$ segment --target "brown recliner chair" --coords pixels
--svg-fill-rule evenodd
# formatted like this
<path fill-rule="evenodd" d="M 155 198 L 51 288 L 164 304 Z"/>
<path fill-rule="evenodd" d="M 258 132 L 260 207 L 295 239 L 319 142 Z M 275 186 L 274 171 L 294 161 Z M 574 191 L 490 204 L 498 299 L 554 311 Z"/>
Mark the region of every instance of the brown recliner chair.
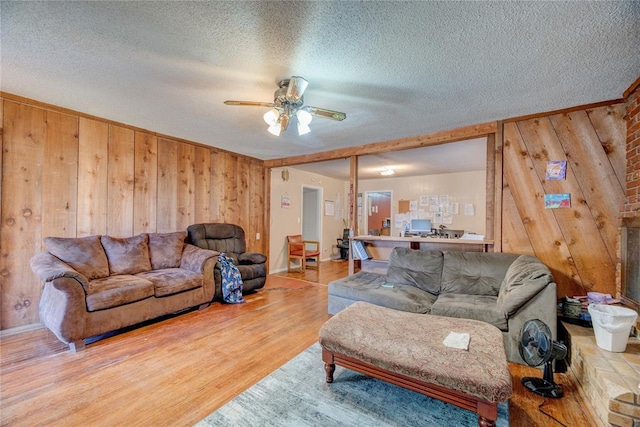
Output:
<path fill-rule="evenodd" d="M 260 253 L 254 253 L 246 252 L 246 243 L 244 229 L 236 224 L 222 223 L 191 224 L 187 229 L 187 241 L 191 244 L 203 248 L 226 253 L 238 268 L 243 281 L 243 295 L 264 287 L 266 280 L 266 256 Z M 214 269 L 215 291 L 214 300 L 222 300 L 220 266 L 217 262 Z"/>

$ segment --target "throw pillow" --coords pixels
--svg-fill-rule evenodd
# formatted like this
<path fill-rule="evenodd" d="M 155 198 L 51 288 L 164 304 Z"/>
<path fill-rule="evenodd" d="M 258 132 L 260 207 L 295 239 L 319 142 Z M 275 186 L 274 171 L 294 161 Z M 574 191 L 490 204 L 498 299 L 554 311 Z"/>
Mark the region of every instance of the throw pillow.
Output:
<path fill-rule="evenodd" d="M 181 263 L 182 256 L 186 232 L 181 231 L 170 233 L 149 233 L 149 247 L 151 263 L 151 267 L 155 270 L 167 268 L 179 268 Z"/>
<path fill-rule="evenodd" d="M 134 274 L 151 270 L 151 265 L 149 256 L 148 237 L 145 233 L 127 238 L 115 238 L 108 236 L 102 236 L 101 241 L 108 259 L 109 268 L 111 275 Z"/>
<path fill-rule="evenodd" d="M 43 240 L 50 253 L 69 265 L 78 272 L 90 280 L 109 276 L 109 267 L 107 258 L 100 240 L 100 236 L 95 235 L 86 237 L 76 238 L 47 237 Z"/>
<path fill-rule="evenodd" d="M 497 306 L 507 317 L 514 313 L 523 305 L 550 283 L 554 280 L 549 269 L 536 258 L 530 255 L 520 255 L 511 265 L 507 271 L 498 296 Z"/>

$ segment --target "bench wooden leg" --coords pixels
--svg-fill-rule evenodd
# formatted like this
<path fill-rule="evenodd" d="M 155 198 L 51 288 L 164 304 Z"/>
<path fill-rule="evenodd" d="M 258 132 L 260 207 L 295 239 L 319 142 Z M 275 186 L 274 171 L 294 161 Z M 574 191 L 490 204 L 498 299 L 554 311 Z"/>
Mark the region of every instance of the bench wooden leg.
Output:
<path fill-rule="evenodd" d="M 478 425 L 481 427 L 494 427 L 497 417 L 497 404 L 483 401 L 479 401 L 477 409 L 478 417 Z"/>
<path fill-rule="evenodd" d="M 333 381 L 333 376 L 335 369 L 335 364 L 326 363 L 324 364 L 326 375 L 326 382 L 328 383 L 332 383 Z"/>
<path fill-rule="evenodd" d="M 479 427 L 495 427 L 496 423 L 495 420 L 489 420 L 481 416 L 479 416 L 478 419 L 478 423 Z"/>

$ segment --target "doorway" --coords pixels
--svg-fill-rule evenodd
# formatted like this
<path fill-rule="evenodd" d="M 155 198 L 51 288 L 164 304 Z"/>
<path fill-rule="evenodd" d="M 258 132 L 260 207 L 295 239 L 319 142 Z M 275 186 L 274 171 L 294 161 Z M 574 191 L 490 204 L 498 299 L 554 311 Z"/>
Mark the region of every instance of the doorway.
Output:
<path fill-rule="evenodd" d="M 370 235 L 376 235 L 389 236 L 391 229 L 391 209 L 392 191 L 367 191 L 365 194 L 365 201 L 366 211 L 364 217 L 364 231 Z"/>
<path fill-rule="evenodd" d="M 303 186 L 302 189 L 302 233 L 304 239 L 307 240 L 320 242 L 318 247 L 321 248 L 322 244 L 321 240 L 322 232 L 322 188 L 318 187 Z"/>

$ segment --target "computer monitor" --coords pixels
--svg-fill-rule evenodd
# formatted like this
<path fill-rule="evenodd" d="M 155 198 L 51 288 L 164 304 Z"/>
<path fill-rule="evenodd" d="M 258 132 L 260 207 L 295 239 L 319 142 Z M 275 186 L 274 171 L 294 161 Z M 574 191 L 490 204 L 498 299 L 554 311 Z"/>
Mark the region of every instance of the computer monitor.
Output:
<path fill-rule="evenodd" d="M 431 221 L 428 219 L 412 219 L 410 225 L 410 232 L 414 234 L 426 234 L 431 232 Z"/>

